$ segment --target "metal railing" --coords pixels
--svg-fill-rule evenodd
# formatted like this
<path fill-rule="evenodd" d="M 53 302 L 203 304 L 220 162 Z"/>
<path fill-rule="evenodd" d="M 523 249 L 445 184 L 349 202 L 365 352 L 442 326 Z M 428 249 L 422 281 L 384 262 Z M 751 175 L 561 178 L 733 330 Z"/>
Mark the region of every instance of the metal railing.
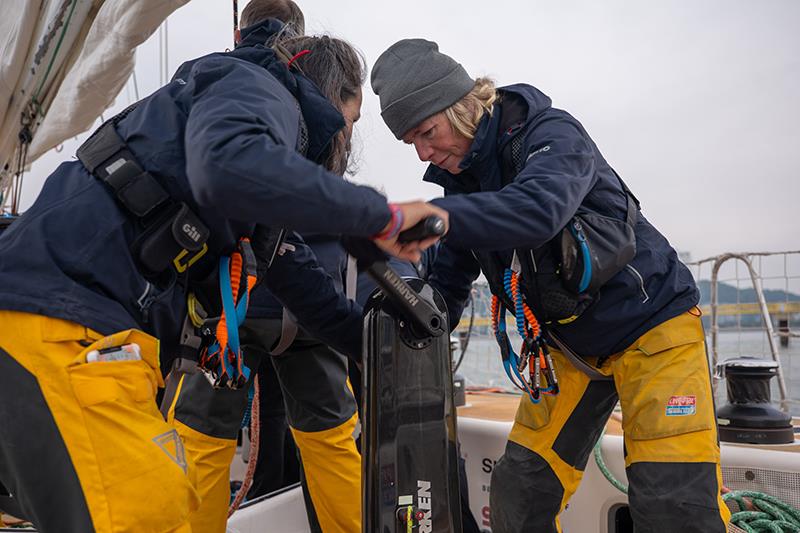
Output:
<path fill-rule="evenodd" d="M 776 340 L 777 337 L 798 337 L 800 334 L 790 331 L 791 315 L 797 305 L 797 301 L 789 300 L 790 295 L 795 295 L 792 290 L 796 290 L 793 283 L 800 280 L 800 251 L 789 251 L 785 252 L 727 253 L 686 264 L 694 268 L 697 279 L 701 277 L 702 268 L 709 264 L 711 268 L 710 291 L 710 319 L 711 347 L 710 352 L 712 367 L 716 368 L 719 361 L 720 307 L 731 303 L 719 304 L 719 288 L 722 281 L 735 282 L 737 299 L 736 306 L 743 311 L 738 316 L 748 314 L 748 308 L 760 315 L 762 328 L 765 333 L 771 358 L 778 364 L 777 381 L 781 408 L 785 411 L 789 411 L 789 404 L 795 401 L 790 397 Z M 744 265 L 754 292 L 755 302 L 739 302 L 742 292 L 738 287 L 743 278 L 736 266 L 734 277 L 720 280 L 720 272 L 724 264 L 732 260 Z M 764 279 L 782 281 L 785 302 L 767 302 L 763 285 Z M 787 317 L 785 331 L 775 332 L 770 308 L 779 312 L 783 309 Z M 773 272 L 764 275 L 763 262 L 765 258 L 777 259 L 777 269 L 773 260 Z M 792 274 L 795 266 L 798 274 Z"/>

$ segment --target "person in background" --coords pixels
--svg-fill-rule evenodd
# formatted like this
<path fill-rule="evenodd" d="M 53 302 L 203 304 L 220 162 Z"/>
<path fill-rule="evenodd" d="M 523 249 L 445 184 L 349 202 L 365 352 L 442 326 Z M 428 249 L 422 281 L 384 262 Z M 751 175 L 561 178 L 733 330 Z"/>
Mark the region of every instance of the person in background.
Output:
<path fill-rule="evenodd" d="M 696 284 L 670 244 L 640 212 L 636 199 L 607 162 L 580 123 L 567 112 L 552 107 L 550 98 L 531 85 L 519 84 L 498 88 L 487 78 L 472 79 L 457 61 L 440 52 L 436 43 L 421 39 L 404 39 L 390 46 L 376 61 L 370 79 L 380 101 L 383 119 L 396 138 L 414 147 L 420 160 L 430 163 L 423 180 L 442 185 L 446 197 L 432 201 L 450 213 L 450 232 L 440 248 L 428 280 L 446 299 L 451 328 L 458 323 L 473 280 L 483 271 L 499 305 L 518 315 L 532 360 L 544 361 L 543 371 L 554 370 L 559 383 L 549 378 L 541 389 L 533 379 L 519 385 L 525 389 L 504 454 L 494 469 L 490 494 L 492 530 L 497 533 L 562 531 L 557 518 L 577 488 L 589 456 L 618 400 L 622 406 L 630 509 L 637 531 L 724 533 L 731 513 L 721 499 L 720 451 Z M 548 364 L 544 350 L 549 348 L 553 362 Z M 603 241 L 616 243 L 603 249 Z"/>

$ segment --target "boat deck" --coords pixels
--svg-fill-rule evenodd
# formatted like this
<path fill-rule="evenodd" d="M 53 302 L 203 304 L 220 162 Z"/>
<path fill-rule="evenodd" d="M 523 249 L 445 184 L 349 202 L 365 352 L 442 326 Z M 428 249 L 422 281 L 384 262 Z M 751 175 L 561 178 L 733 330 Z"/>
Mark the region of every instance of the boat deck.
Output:
<path fill-rule="evenodd" d="M 466 405 L 458 408 L 459 417 L 473 418 L 501 422 L 513 422 L 516 410 L 520 400 L 521 395 L 499 392 L 467 391 Z M 768 446 L 769 448 L 787 452 L 800 453 L 800 434 L 796 434 L 794 444 Z M 613 416 L 607 424 L 606 433 L 612 435 L 622 435 L 621 421 Z M 729 445 L 756 448 L 762 448 L 765 446 L 753 444 L 734 444 L 726 443 Z M 793 419 L 795 427 L 800 427 L 800 419 Z"/>

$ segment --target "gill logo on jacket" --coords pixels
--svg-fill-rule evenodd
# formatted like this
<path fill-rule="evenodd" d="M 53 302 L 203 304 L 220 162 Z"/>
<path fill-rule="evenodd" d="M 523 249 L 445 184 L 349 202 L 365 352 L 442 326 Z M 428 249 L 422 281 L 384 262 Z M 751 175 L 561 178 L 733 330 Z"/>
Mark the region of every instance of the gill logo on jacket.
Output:
<path fill-rule="evenodd" d="M 199 230 L 194 226 L 186 222 L 182 227 L 183 232 L 192 240 L 195 242 L 199 242 L 201 238 L 201 234 Z"/>
<path fill-rule="evenodd" d="M 428 481 L 418 480 L 418 506 L 422 516 L 419 519 L 419 533 L 432 533 L 431 506 L 431 496 L 430 492 L 431 482 Z"/>

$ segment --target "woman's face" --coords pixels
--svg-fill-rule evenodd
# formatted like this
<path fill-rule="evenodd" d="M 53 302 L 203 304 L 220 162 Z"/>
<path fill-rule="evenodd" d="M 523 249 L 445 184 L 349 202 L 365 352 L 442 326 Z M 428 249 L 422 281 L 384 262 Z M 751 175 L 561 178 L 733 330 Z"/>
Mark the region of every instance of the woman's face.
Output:
<path fill-rule="evenodd" d="M 459 165 L 469 151 L 472 141 L 453 130 L 444 113 L 440 112 L 426 119 L 417 126 L 405 134 L 402 139 L 406 144 L 413 144 L 421 161 L 428 162 L 453 174 L 457 174 L 461 172 Z"/>
<path fill-rule="evenodd" d="M 342 114 L 345 120 L 345 139 L 348 144 L 350 143 L 352 136 L 354 124 L 360 119 L 361 115 L 362 93 L 359 87 L 355 96 L 345 101 L 342 105 Z"/>

